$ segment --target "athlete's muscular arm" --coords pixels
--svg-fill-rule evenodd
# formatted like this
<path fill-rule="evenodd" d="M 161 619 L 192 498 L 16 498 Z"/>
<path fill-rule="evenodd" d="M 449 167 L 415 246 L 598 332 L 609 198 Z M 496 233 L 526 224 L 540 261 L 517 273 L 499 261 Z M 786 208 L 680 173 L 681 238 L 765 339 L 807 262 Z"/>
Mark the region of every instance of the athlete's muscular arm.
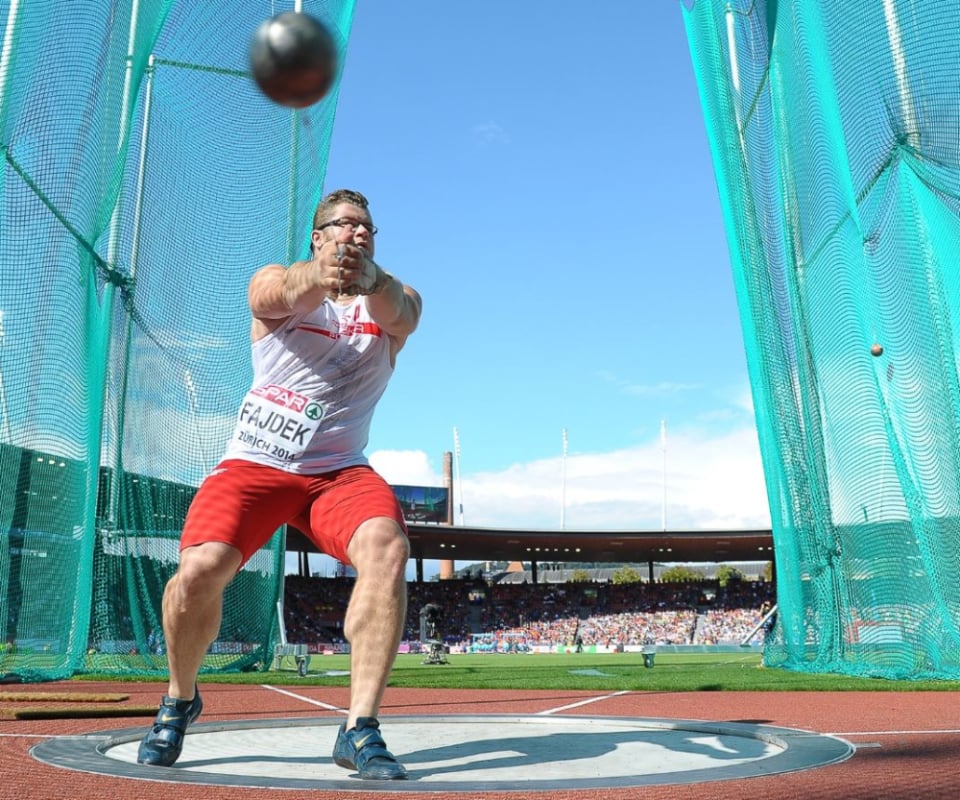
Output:
<path fill-rule="evenodd" d="M 318 307 L 327 296 L 336 297 L 338 289 L 338 274 L 337 245 L 331 242 L 320 247 L 312 260 L 299 261 L 286 268 L 278 264 L 268 265 L 257 272 L 251 280 L 248 290 L 248 301 L 254 318 L 262 320 L 282 320 L 296 313 L 306 313 Z"/>
<path fill-rule="evenodd" d="M 418 292 L 392 276 L 370 260 L 376 270 L 375 291 L 365 296 L 368 311 L 373 318 L 388 335 L 404 339 L 412 333 L 418 325 L 422 309 L 422 300 Z"/>

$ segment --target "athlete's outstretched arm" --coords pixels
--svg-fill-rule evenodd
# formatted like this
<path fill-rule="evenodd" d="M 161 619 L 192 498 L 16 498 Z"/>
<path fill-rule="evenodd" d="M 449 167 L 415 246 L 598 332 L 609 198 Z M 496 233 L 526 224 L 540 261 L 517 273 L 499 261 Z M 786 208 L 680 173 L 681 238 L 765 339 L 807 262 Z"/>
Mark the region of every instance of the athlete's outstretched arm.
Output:
<path fill-rule="evenodd" d="M 318 307 L 327 296 L 336 298 L 342 277 L 336 243 L 327 242 L 317 249 L 313 258 L 307 261 L 297 261 L 289 267 L 273 264 L 263 267 L 251 279 L 248 289 L 248 300 L 254 319 L 273 320 L 283 319 L 297 313 L 306 313 Z"/>
<path fill-rule="evenodd" d="M 375 265 L 377 291 L 366 296 L 367 307 L 370 314 L 386 333 L 394 337 L 407 337 L 415 330 L 419 322 L 422 310 L 422 299 L 418 292 L 383 270 L 379 265 Z"/>

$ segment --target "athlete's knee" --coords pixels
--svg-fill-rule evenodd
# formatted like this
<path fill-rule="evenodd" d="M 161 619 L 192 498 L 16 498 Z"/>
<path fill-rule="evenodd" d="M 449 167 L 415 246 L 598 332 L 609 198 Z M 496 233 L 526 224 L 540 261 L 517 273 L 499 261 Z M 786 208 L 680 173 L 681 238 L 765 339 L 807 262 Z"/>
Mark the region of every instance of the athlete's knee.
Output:
<path fill-rule="evenodd" d="M 370 565 L 376 565 L 382 569 L 391 570 L 403 574 L 407 562 L 410 556 L 409 540 L 404 532 L 396 522 L 388 517 L 376 517 L 361 524 L 350 541 L 347 552 L 352 564 L 360 572 Z"/>
<path fill-rule="evenodd" d="M 221 596 L 227 585 L 236 573 L 242 559 L 240 553 L 233 547 L 221 543 L 213 542 L 189 547 L 183 550 L 177 571 L 168 585 L 169 598 L 182 610 L 186 610 L 198 603 L 204 603 Z"/>

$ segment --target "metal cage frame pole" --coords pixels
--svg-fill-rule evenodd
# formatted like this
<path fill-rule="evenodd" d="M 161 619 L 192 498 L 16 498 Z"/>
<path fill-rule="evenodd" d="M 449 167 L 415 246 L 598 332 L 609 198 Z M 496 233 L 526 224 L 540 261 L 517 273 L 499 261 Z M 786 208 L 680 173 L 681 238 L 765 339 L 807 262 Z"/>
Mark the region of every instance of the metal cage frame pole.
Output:
<path fill-rule="evenodd" d="M 148 61 L 144 94 L 144 108 L 134 201 L 133 224 L 129 266 L 129 275 L 132 282 L 136 274 L 139 256 L 144 187 L 151 115 L 155 56 L 151 54 Z M 123 465 L 123 435 L 125 423 L 125 408 L 128 379 L 128 366 L 131 344 L 132 318 L 127 314 L 125 328 L 123 357 L 118 366 L 120 387 L 118 392 L 117 407 L 116 440 L 108 511 L 110 523 L 116 524 L 118 516 L 120 477 Z"/>
<path fill-rule="evenodd" d="M 11 67 L 14 54 L 13 43 L 16 37 L 20 16 L 21 0 L 11 0 L 8 12 L 0 57 L 0 131 L 5 130 L 9 94 L 7 89 L 12 71 Z M 11 565 L 11 541 L 9 536 L 0 537 L 0 585 L 10 586 L 9 575 Z M 2 372 L 2 364 L 0 364 L 0 398 L 7 443 L 13 445 L 6 394 Z M 0 634 L 5 643 L 8 637 L 8 613 L 5 598 L 0 604 L 2 615 L 0 619 Z M 3 337 L 3 310 L 0 310 L 0 354 L 4 346 Z M 7 154 L 7 143 L 0 140 L 0 149 L 5 159 Z M 0 197 L 3 197 L 4 181 L 3 173 L 0 171 Z"/>
<path fill-rule="evenodd" d="M 287 240 L 287 263 L 290 264 L 297 260 L 296 243 L 298 223 L 297 198 L 299 184 L 298 177 L 298 164 L 300 152 L 300 128 L 299 113 L 297 109 L 291 109 L 290 120 L 291 125 L 290 134 L 291 144 L 289 194 Z M 293 11 L 297 13 L 302 13 L 302 0 L 295 0 Z"/>
<path fill-rule="evenodd" d="M 13 436 L 9 418 L 9 411 L 4 380 L 2 359 L 5 348 L 5 330 L 4 323 L 5 313 L 4 309 L 0 308 L 0 412 L 3 418 L 2 428 L 3 436 L 3 441 L 8 444 L 13 445 Z"/>
<path fill-rule="evenodd" d="M 95 353 L 107 353 L 106 358 L 95 364 L 88 365 L 90 379 L 87 414 L 87 446 L 90 457 L 87 470 L 83 516 L 84 534 L 81 540 L 79 564 L 92 564 L 96 535 L 96 514 L 99 486 L 99 470 L 103 458 L 104 412 L 108 389 L 109 357 L 116 289 L 115 282 L 105 281 L 101 303 L 97 303 L 95 283 L 91 275 L 87 293 L 87 319 L 97 319 L 99 323 L 93 332 L 90 350 Z M 117 154 L 126 153 L 132 107 L 133 64 L 140 7 L 140 0 L 133 0 L 130 11 L 125 70 L 120 106 L 120 125 L 117 140 Z M 85 652 L 91 623 L 92 581 L 77 586 L 73 617 L 75 623 L 71 628 L 66 652 L 71 672 L 75 672 Z M 106 263 L 107 269 L 114 270 L 119 246 L 122 203 L 122 182 L 117 195 L 110 221 Z M 122 163 L 115 166 L 122 170 Z"/>
<path fill-rule="evenodd" d="M 111 490 L 107 508 L 111 526 L 116 527 L 119 521 L 120 488 L 123 469 L 123 451 L 127 389 L 129 372 L 128 368 L 131 346 L 132 321 L 131 314 L 126 315 L 123 343 L 123 357 L 118 365 L 120 386 L 117 399 L 116 441 L 111 476 Z M 152 100 L 155 58 L 152 53 L 148 59 L 144 97 L 144 106 L 134 203 L 133 224 L 129 262 L 129 275 L 132 282 L 136 274 L 139 255 L 143 200 Z M 136 584 L 130 549 L 133 540 L 128 536 L 122 536 L 127 588 L 131 609 L 136 608 L 137 603 Z M 147 642 L 148 634 L 141 614 L 130 614 L 137 642 Z M 162 621 L 158 620 L 150 628 L 156 628 Z"/>
<path fill-rule="evenodd" d="M 772 616 L 778 612 L 778 605 L 774 604 L 770 610 L 765 614 L 757 625 L 741 640 L 740 644 L 745 647 L 748 646 L 750 642 L 763 627 Z"/>
<path fill-rule="evenodd" d="M 294 108 L 291 112 L 291 148 L 287 237 L 287 263 L 291 264 L 298 259 L 295 252 L 297 224 L 298 165 L 300 145 L 298 112 Z M 286 570 L 285 558 L 287 533 L 287 525 L 281 527 L 281 536 L 283 541 L 277 603 L 279 634 L 282 644 L 287 644 L 284 617 L 285 576 Z M 298 13 L 302 12 L 302 0 L 295 0 L 293 10 Z M 309 573 L 309 555 L 306 569 Z"/>
<path fill-rule="evenodd" d="M 8 12 L 2 47 L 0 51 L 0 130 L 5 128 L 7 105 L 5 99 L 9 96 L 7 86 L 9 82 L 14 54 L 13 43 L 16 37 L 19 25 L 21 0 L 11 0 Z M 6 151 L 6 144 L 0 141 L 0 146 Z"/>

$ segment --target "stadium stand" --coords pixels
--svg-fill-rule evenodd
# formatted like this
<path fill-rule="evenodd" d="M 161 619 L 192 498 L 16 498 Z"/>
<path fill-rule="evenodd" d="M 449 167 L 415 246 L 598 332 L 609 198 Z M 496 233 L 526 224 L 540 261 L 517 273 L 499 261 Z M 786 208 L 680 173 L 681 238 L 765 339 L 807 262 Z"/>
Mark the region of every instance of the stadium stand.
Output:
<path fill-rule="evenodd" d="M 433 603 L 444 611 L 440 635 L 452 652 L 554 650 L 574 647 L 578 639 L 583 647 L 614 650 L 647 645 L 702 646 L 739 644 L 759 623 L 766 608 L 775 602 L 775 585 L 765 581 L 732 581 L 721 587 L 716 579 L 684 583 L 651 583 L 603 584 L 576 582 L 557 584 L 489 583 L 480 577 L 408 584 L 409 599 L 403 649 L 419 651 L 419 609 Z M 306 643 L 311 653 L 346 651 L 342 620 L 353 584 L 352 577 L 312 578 L 290 575 L 286 579 L 284 616 L 288 640 Z"/>

